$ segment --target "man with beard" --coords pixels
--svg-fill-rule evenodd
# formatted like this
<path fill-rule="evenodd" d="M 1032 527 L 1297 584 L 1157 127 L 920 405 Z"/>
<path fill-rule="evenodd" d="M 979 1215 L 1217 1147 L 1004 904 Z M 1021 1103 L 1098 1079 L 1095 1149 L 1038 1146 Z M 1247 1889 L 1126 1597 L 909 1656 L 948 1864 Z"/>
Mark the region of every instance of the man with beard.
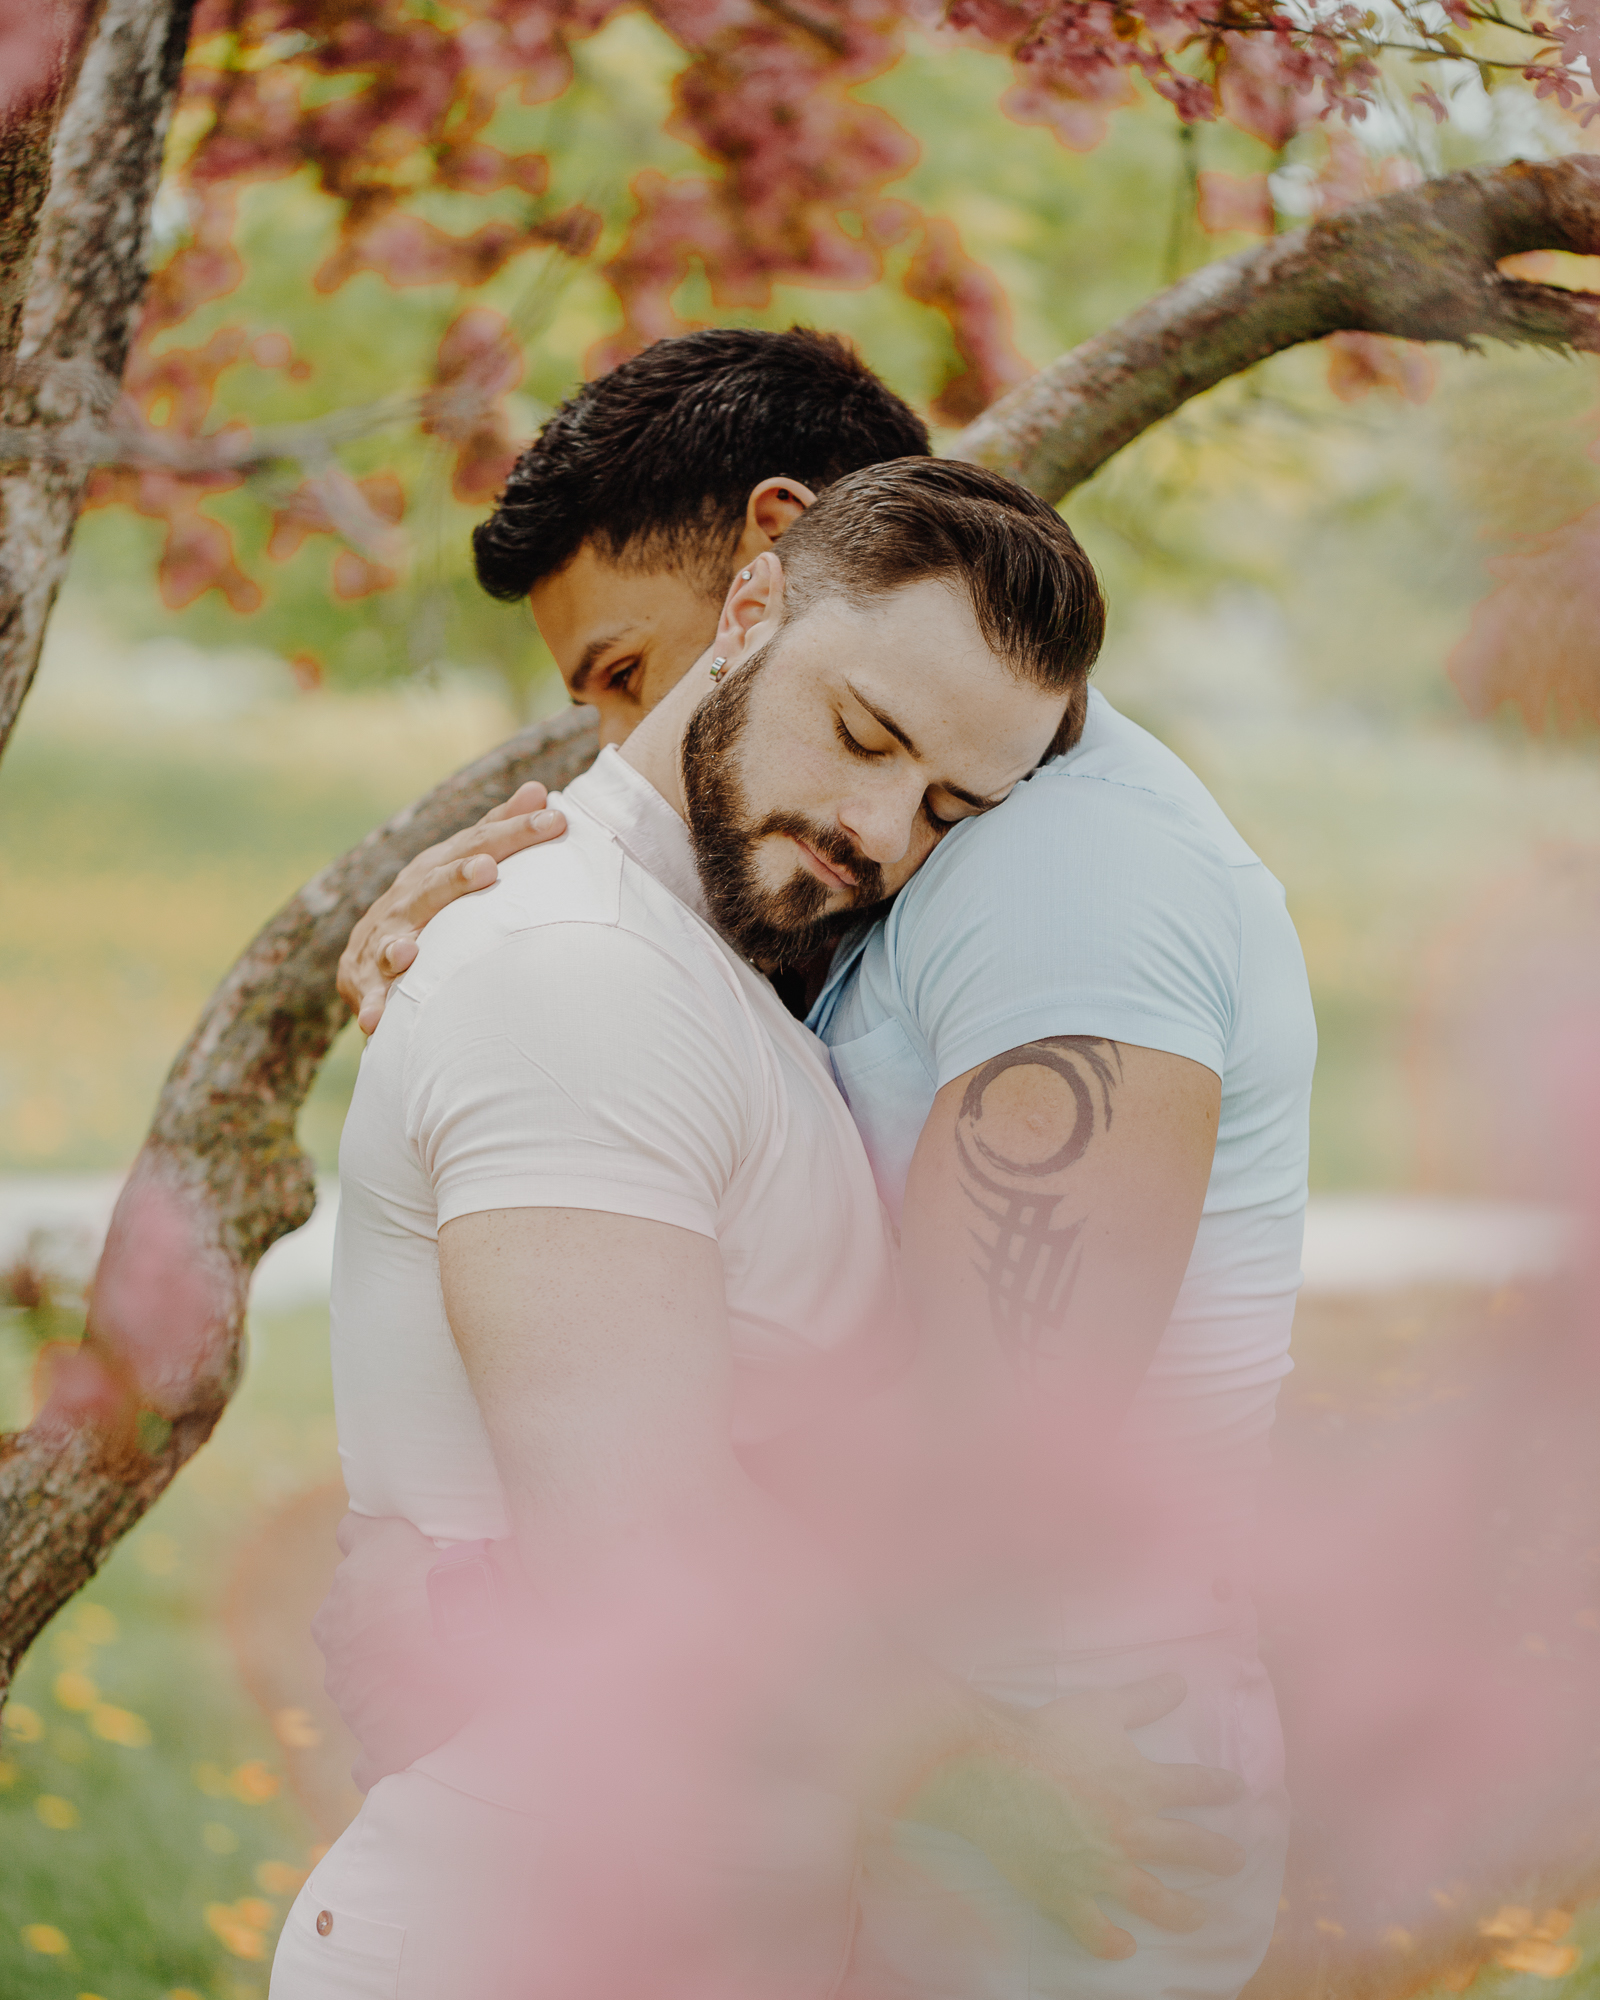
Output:
<path fill-rule="evenodd" d="M 412 2000 L 552 1993 L 569 2000 L 826 1994 L 850 1946 L 855 1803 L 888 1802 L 949 1757 L 1005 1749 L 1048 1765 L 1048 1742 L 946 1680 L 895 1664 L 852 1611 L 848 1589 L 748 1469 L 897 1363 L 900 1328 L 892 1245 L 860 1143 L 815 1040 L 787 1014 L 748 956 L 809 952 L 893 895 L 952 823 L 990 810 L 1075 725 L 1104 618 L 1092 569 L 1054 511 L 991 473 L 911 458 L 842 480 L 733 584 L 710 653 L 634 734 L 567 790 L 561 848 L 511 859 L 493 890 L 444 914 L 397 988 L 365 1057 L 342 1144 L 332 1343 L 341 1455 L 354 1511 L 399 1519 L 454 1552 L 502 1542 L 509 1673 L 452 1741 L 373 1786 L 357 1820 L 312 1873 L 288 1917 L 273 1971 L 273 2000 L 382 1992 Z M 1148 1877 L 1142 1895 L 1158 1922 L 1179 1902 Z"/>
<path fill-rule="evenodd" d="M 1228 1765 L 1246 1780 L 1239 1805 L 1200 1816 L 1248 1850 L 1242 1874 L 1210 1882 L 1145 1848 L 1206 1910 L 1194 1935 L 1162 1937 L 1142 1911 L 1116 1924 L 1086 1896 L 1061 1894 L 977 1767 L 930 1790 L 873 1857 L 856 1960 L 872 1991 L 930 1996 L 1226 1996 L 1245 1985 L 1272 1934 L 1286 1823 L 1276 1707 L 1256 1653 L 1246 1551 L 1253 1489 L 1287 1356 L 1305 1193 L 1308 1097 L 1315 1036 L 1303 964 L 1279 888 L 1188 770 L 1093 695 L 1081 731 L 998 812 L 949 835 L 884 924 L 864 929 L 841 952 L 814 1013 L 902 1239 L 921 1342 L 911 1385 L 930 1464 L 906 1479 L 905 1510 L 949 1553 L 965 1535 L 992 1587 L 987 1605 L 968 1600 L 930 1641 L 966 1678 L 1022 1708 L 1176 1669 L 1189 1684 L 1182 1706 L 1135 1732 L 1147 1755 Z M 575 698 L 594 698 L 614 742 L 683 670 L 710 622 L 705 579 L 768 545 L 839 472 L 834 449 L 866 449 L 892 412 L 862 423 L 864 370 L 826 362 L 818 336 L 719 333 L 665 342 L 579 392 L 524 455 L 478 542 L 483 580 L 507 599 L 527 597 Z M 402 1527 L 348 1524 L 346 1562 L 322 1626 L 332 1688 L 381 1769 L 427 1745 L 431 1719 L 394 1700 L 368 1635 L 399 1635 L 418 1657 L 429 1651 L 421 1581 L 433 1556 Z M 340 986 L 370 1027 L 390 969 L 408 961 L 414 928 L 528 841 L 560 832 L 536 787 L 409 869 L 352 935 Z M 821 1465 L 845 1536 L 860 1522 L 844 1455 L 811 1435 L 784 1470 L 817 1500 Z M 981 1913 L 988 1948 L 964 1953 L 931 1916 L 946 1901 Z"/>

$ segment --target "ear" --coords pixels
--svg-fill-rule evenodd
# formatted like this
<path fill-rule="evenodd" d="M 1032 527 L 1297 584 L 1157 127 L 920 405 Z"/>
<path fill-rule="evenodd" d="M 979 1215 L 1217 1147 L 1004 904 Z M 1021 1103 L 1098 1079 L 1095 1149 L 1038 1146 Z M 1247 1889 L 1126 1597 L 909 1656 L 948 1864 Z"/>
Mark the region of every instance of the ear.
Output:
<path fill-rule="evenodd" d="M 743 566 L 729 589 L 719 620 L 714 651 L 727 657 L 730 662 L 772 636 L 782 618 L 784 598 L 784 572 L 778 555 L 770 549 Z"/>
<path fill-rule="evenodd" d="M 773 476 L 762 481 L 750 491 L 745 522 L 736 553 L 738 566 L 742 568 L 763 552 L 770 549 L 787 529 L 817 498 L 815 491 L 798 480 L 783 476 Z"/>

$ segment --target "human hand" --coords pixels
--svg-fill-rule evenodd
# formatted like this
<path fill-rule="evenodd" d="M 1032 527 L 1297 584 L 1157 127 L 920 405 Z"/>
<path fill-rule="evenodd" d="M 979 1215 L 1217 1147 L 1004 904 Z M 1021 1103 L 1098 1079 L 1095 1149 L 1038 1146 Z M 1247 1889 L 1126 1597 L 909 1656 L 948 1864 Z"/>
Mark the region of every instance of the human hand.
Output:
<path fill-rule="evenodd" d="M 1135 1939 L 1105 1916 L 1097 1899 L 1110 1898 L 1166 1931 L 1191 1932 L 1205 1919 L 1201 1904 L 1161 1883 L 1141 1862 L 1193 1867 L 1221 1876 L 1237 1872 L 1246 1858 L 1238 1844 L 1210 1829 L 1164 1815 L 1178 1808 L 1232 1804 L 1244 1790 L 1236 1774 L 1201 1766 L 1154 1763 L 1143 1756 L 1128 1733 L 1171 1712 L 1186 1696 L 1181 1677 L 1166 1675 L 1120 1690 L 1077 1692 L 1039 1709 L 1013 1715 L 1014 1740 L 1004 1748 L 955 1759 L 937 1769 L 904 1814 L 959 1834 L 983 1851 L 999 1872 L 1096 1957 L 1115 1959 L 1133 1955 Z"/>
<path fill-rule="evenodd" d="M 560 837 L 568 824 L 559 809 L 548 809 L 546 787 L 532 780 L 472 826 L 416 855 L 355 925 L 338 964 L 337 991 L 356 1015 L 362 1033 L 371 1035 L 381 1018 L 389 987 L 415 960 L 419 933 L 431 918 L 459 896 L 489 887 L 497 879 L 498 862 L 527 847 Z"/>
<path fill-rule="evenodd" d="M 362 1748 L 351 1775 L 362 1791 L 442 1744 L 469 1719 L 479 1696 L 477 1662 L 441 1642 L 433 1627 L 426 1580 L 440 1553 L 435 1545 L 404 1520 L 345 1515 L 335 1535 L 344 1558 L 312 1623 L 312 1634 L 325 1658 L 324 1687 Z"/>

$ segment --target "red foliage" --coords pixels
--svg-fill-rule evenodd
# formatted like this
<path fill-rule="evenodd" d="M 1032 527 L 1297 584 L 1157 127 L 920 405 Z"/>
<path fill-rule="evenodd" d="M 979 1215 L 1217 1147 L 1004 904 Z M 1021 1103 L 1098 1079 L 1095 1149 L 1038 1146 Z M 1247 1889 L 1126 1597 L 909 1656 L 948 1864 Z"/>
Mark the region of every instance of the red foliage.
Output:
<path fill-rule="evenodd" d="M 952 225 L 935 219 L 927 225 L 922 241 L 907 270 L 904 282 L 908 295 L 942 313 L 948 321 L 960 364 L 944 383 L 934 405 L 939 415 L 952 424 L 969 422 L 1001 392 L 1025 379 L 1033 371 L 1011 343 L 1009 305 L 994 277 L 967 256 Z"/>
<path fill-rule="evenodd" d="M 1392 390 L 1411 402 L 1419 405 L 1429 398 L 1437 380 L 1437 367 L 1427 348 L 1419 344 L 1358 331 L 1346 331 L 1331 335 L 1325 344 L 1328 357 L 1328 379 L 1331 390 L 1341 401 L 1356 401 L 1377 387 Z"/>
<path fill-rule="evenodd" d="M 650 15 L 683 52 L 668 127 L 701 156 L 703 172 L 637 177 L 633 218 L 602 268 L 622 307 L 621 331 L 590 359 L 601 367 L 684 325 L 674 301 L 685 278 L 702 271 L 719 310 L 766 308 L 776 285 L 863 286 L 881 279 L 890 250 L 908 245 L 903 286 L 947 319 L 957 362 L 935 405 L 949 422 L 965 421 L 1024 375 L 1001 289 L 943 218 L 925 216 L 891 190 L 917 157 L 911 135 L 856 91 L 899 61 L 912 29 L 927 29 L 1011 59 L 1004 109 L 1080 150 L 1096 145 L 1141 78 L 1187 122 L 1225 118 L 1276 150 L 1314 119 L 1363 117 L 1376 76 L 1368 19 L 1352 4 L 1312 15 L 1260 0 L 939 0 L 645 0 Z M 546 157 L 498 148 L 487 135 L 501 100 L 556 98 L 572 79 L 571 47 L 622 12 L 625 0 L 457 0 L 424 9 L 407 0 L 199 0 L 183 90 L 183 131 L 199 130 L 181 174 L 190 207 L 188 235 L 155 275 L 127 389 L 149 420 L 188 432 L 205 422 L 220 372 L 245 361 L 307 375 L 280 335 L 216 334 L 200 348 L 155 347 L 198 306 L 228 294 L 244 273 L 234 238 L 237 191 L 247 183 L 305 173 L 340 205 L 339 237 L 314 278 L 328 292 L 364 271 L 395 285 L 447 284 L 469 293 L 528 252 L 556 246 L 575 259 L 593 254 L 602 223 L 587 207 L 554 208 Z M 510 329 L 486 308 L 467 306 L 446 333 L 422 407 L 422 427 L 452 448 L 452 491 L 475 505 L 493 497 L 515 451 L 501 399 L 521 373 Z M 258 600 L 221 527 L 197 510 L 217 480 L 145 475 L 98 479 L 96 498 L 121 498 L 170 523 L 161 581 L 174 603 L 215 586 L 239 609 Z M 319 474 L 276 510 L 267 552 L 282 557 L 315 532 L 346 542 L 337 589 L 363 594 L 399 568 L 401 547 L 362 487 Z M 1524 0 L 1548 25 L 1539 89 L 1573 102 L 1600 71 L 1600 0 Z M 1385 383 L 1415 395 L 1423 378 L 1410 355 L 1355 336 L 1329 355 L 1339 394 Z M 1265 182 L 1204 174 L 1200 213 L 1207 229 L 1271 229 Z M 1321 192 L 1325 210 L 1373 190 L 1368 155 L 1337 132 Z M 495 198 L 495 212 L 455 231 L 422 199 L 441 192 Z M 1406 0 L 1407 32 L 1438 35 Z M 1465 0 L 1446 0 L 1446 15 L 1465 27 Z"/>
<path fill-rule="evenodd" d="M 435 385 L 425 399 L 422 429 L 457 447 L 451 486 L 457 498 L 473 504 L 490 501 L 501 488 L 519 447 L 510 434 L 499 399 L 520 382 L 524 363 L 508 322 L 496 311 L 479 305 L 460 314 L 441 340 L 435 367 Z"/>
<path fill-rule="evenodd" d="M 1267 176 L 1263 175 L 1244 177 L 1208 171 L 1198 175 L 1198 216 L 1201 226 L 1207 233 L 1222 234 L 1239 231 L 1268 236 L 1274 232 L 1275 212 Z"/>
<path fill-rule="evenodd" d="M 1519 707 L 1530 730 L 1541 731 L 1553 706 L 1558 726 L 1569 727 L 1581 721 L 1600 722 L 1600 507 L 1591 508 L 1564 526 L 1489 564 L 1500 585 L 1474 612 L 1469 632 L 1451 654 L 1446 668 L 1472 713 L 1486 716 L 1509 700 Z"/>

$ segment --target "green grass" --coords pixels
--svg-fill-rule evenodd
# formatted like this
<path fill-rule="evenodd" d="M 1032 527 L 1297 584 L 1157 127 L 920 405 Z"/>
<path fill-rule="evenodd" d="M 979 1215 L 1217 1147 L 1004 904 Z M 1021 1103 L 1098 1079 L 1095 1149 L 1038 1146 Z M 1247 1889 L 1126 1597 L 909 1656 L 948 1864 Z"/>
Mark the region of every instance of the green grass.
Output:
<path fill-rule="evenodd" d="M 67 2000 L 86 1991 L 109 2000 L 157 2000 L 184 1989 L 210 2000 L 260 2000 L 290 1880 L 306 1868 L 315 1833 L 287 1790 L 273 1730 L 243 1689 L 218 1614 L 240 1546 L 278 1499 L 337 1474 L 324 1311 L 319 1309 L 255 1325 L 247 1380 L 210 1444 L 29 1652 L 7 1713 L 0 1777 L 0 1990 L 8 2000 Z M 0 1315 L 0 1387 L 7 1426 L 17 1421 L 28 1356 L 18 1313 Z M 40 1925 L 66 1939 L 66 1952 L 42 1952 L 29 1944 L 57 1942 Z M 106 1741 L 109 1730 L 149 1741 Z"/>

